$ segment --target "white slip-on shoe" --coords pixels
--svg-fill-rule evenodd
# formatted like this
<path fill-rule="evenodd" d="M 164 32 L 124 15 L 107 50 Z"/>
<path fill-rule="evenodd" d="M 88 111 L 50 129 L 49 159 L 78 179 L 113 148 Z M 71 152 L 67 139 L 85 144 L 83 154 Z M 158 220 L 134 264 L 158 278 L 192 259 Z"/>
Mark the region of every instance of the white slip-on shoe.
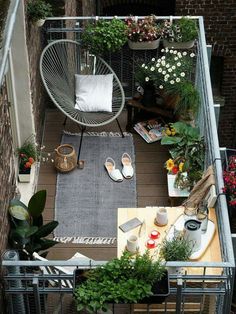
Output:
<path fill-rule="evenodd" d="M 131 179 L 132 178 L 134 174 L 134 170 L 132 166 L 132 162 L 131 158 L 129 154 L 125 152 L 126 153 L 123 153 L 121 160 L 121 162 L 123 166 L 122 172 L 123 176 L 127 179 Z"/>
<path fill-rule="evenodd" d="M 108 174 L 113 181 L 117 182 L 121 182 L 123 181 L 123 177 L 120 171 L 120 170 L 115 168 L 115 161 L 110 157 L 109 156 L 106 160 L 104 165 L 108 173 Z"/>

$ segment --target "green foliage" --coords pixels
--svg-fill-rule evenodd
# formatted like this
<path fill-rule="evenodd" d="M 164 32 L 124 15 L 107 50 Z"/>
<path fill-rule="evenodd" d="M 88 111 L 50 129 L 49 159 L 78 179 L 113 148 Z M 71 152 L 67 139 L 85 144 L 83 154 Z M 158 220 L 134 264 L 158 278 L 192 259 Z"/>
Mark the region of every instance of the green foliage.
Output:
<path fill-rule="evenodd" d="M 82 42 L 85 47 L 89 49 L 91 53 L 98 54 L 102 54 L 108 52 L 114 52 L 120 49 L 125 44 L 127 40 L 126 29 L 127 28 L 124 22 L 115 18 L 110 21 L 103 20 L 99 20 L 94 23 L 90 23 L 86 25 L 83 33 L 82 34 Z"/>
<path fill-rule="evenodd" d="M 52 6 L 48 3 L 42 0 L 31 0 L 27 5 L 27 14 L 30 20 L 34 21 L 34 22 L 40 19 L 44 19 L 44 18 L 52 16 Z"/>
<path fill-rule="evenodd" d="M 85 309 L 91 312 L 94 312 L 98 310 L 107 310 L 107 303 L 111 302 L 118 303 L 136 303 L 145 297 L 152 295 L 152 291 L 151 290 L 153 283 L 161 279 L 164 274 L 165 268 L 161 265 L 160 261 L 153 261 L 148 252 L 143 255 L 139 255 L 132 257 L 129 252 L 125 252 L 120 259 L 116 258 L 109 262 L 103 266 L 90 271 L 87 280 L 76 288 L 75 292 L 75 296 L 77 303 L 77 311 Z"/>
<path fill-rule="evenodd" d="M 200 98 L 199 93 L 195 86 L 189 81 L 184 81 L 180 84 L 178 84 L 170 85 L 168 89 L 168 94 L 173 94 L 178 95 L 179 99 L 179 100 L 176 105 L 175 110 L 176 113 L 181 116 L 183 120 L 185 120 L 189 121 L 195 116 L 198 111 L 200 103 Z"/>
<path fill-rule="evenodd" d="M 201 178 L 204 165 L 205 151 L 205 147 L 202 135 L 201 137 L 199 128 L 192 126 L 182 122 L 171 123 L 172 128 L 174 128 L 177 133 L 173 136 L 164 136 L 161 141 L 161 145 L 171 145 L 172 147 L 169 151 L 171 156 L 174 161 L 179 159 L 184 162 L 183 171 L 187 171 L 187 180 L 182 178 L 185 182 L 185 186 L 182 188 L 191 187 Z"/>
<path fill-rule="evenodd" d="M 164 239 L 161 244 L 160 251 L 160 256 L 166 261 L 187 261 L 191 255 L 192 251 L 192 247 L 188 240 L 184 239 L 184 237 L 178 236 L 170 240 Z"/>
<path fill-rule="evenodd" d="M 186 42 L 191 41 L 197 38 L 198 36 L 198 29 L 196 23 L 196 21 L 185 17 L 183 17 L 179 20 L 174 20 L 173 22 L 165 20 L 163 27 L 163 38 L 168 40 L 170 42 Z"/>
<path fill-rule="evenodd" d="M 23 144 L 22 146 L 17 149 L 18 154 L 25 154 L 28 158 L 31 157 L 35 159 L 37 158 L 37 152 L 33 137 L 34 136 L 30 136 Z"/>
<path fill-rule="evenodd" d="M 41 190 L 34 194 L 31 198 L 29 202 L 28 207 L 24 204 L 18 200 L 11 200 L 9 208 L 9 213 L 11 217 L 12 226 L 9 237 L 9 241 L 11 245 L 15 248 L 22 250 L 24 249 L 31 257 L 34 252 L 38 252 L 49 248 L 58 243 L 57 241 L 46 239 L 46 238 L 58 225 L 58 221 L 52 221 L 44 225 L 42 215 L 46 201 L 46 190 Z M 27 211 L 27 214 L 24 212 Z"/>

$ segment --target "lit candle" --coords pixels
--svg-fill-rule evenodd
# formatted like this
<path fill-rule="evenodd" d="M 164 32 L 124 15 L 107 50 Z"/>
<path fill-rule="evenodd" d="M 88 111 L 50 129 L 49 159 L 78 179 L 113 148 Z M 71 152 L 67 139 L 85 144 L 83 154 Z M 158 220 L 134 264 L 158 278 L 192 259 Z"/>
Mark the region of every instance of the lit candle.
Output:
<path fill-rule="evenodd" d="M 154 239 L 155 239 L 159 238 L 160 234 L 157 230 L 153 230 L 150 235 L 151 238 Z"/>
<path fill-rule="evenodd" d="M 146 243 L 147 247 L 148 248 L 154 248 L 156 246 L 156 242 L 154 240 L 150 239 L 148 240 L 147 241 L 147 245 Z"/>

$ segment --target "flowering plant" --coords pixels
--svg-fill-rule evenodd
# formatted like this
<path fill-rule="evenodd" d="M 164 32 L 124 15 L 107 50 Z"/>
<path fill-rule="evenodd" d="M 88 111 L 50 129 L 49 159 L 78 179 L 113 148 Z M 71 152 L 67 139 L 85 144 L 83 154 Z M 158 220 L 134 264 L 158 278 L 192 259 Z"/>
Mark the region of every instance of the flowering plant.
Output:
<path fill-rule="evenodd" d="M 152 41 L 157 39 L 161 37 L 162 33 L 162 28 L 156 23 L 156 19 L 154 15 L 150 15 L 141 20 L 137 20 L 136 17 L 132 16 L 126 19 L 127 31 L 128 39 L 135 42 Z"/>
<path fill-rule="evenodd" d="M 31 138 L 28 138 L 21 147 L 17 149 L 19 160 L 19 172 L 22 174 L 29 174 L 32 165 L 35 161 L 37 157 L 37 153 L 36 148 Z"/>
<path fill-rule="evenodd" d="M 224 171 L 223 176 L 225 188 L 224 186 L 223 191 L 229 198 L 229 205 L 234 206 L 236 206 L 236 156 L 231 156 L 229 160 L 228 170 Z"/>
<path fill-rule="evenodd" d="M 190 54 L 185 51 L 179 52 L 173 49 L 166 48 L 161 50 L 164 56 L 157 58 L 152 58 L 148 64 L 143 63 L 138 71 L 136 77 L 140 84 L 147 82 L 152 81 L 157 88 L 162 89 L 168 89 L 173 85 L 180 84 L 186 81 L 186 80 L 190 80 L 190 76 L 193 62 L 193 58 L 195 57 L 195 53 L 190 53 Z"/>
<path fill-rule="evenodd" d="M 173 174 L 175 175 L 179 172 L 183 172 L 184 162 L 180 161 L 176 161 L 172 159 L 168 159 L 165 164 L 166 169 L 168 170 L 169 174 Z"/>
<path fill-rule="evenodd" d="M 170 42 L 187 42 L 196 39 L 198 35 L 198 31 L 196 23 L 194 20 L 186 18 L 187 17 L 183 17 L 179 20 L 175 20 L 174 22 L 166 20 L 164 21 L 163 30 L 163 38 L 168 40 Z"/>

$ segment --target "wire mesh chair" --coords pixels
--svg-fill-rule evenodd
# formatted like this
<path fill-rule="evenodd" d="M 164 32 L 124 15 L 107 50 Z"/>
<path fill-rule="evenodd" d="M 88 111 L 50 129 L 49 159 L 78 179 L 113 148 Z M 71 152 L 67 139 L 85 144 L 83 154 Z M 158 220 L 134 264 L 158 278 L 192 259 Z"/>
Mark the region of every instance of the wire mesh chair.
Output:
<path fill-rule="evenodd" d="M 116 120 L 123 138 L 124 136 L 117 118 L 122 111 L 125 101 L 125 97 L 123 88 L 117 76 L 110 66 L 101 58 L 90 54 L 82 48 L 78 42 L 70 40 L 57 40 L 48 44 L 44 49 L 41 55 L 40 62 L 40 72 L 43 83 L 52 101 L 66 116 L 64 123 L 65 125 L 67 117 L 77 123 L 81 126 L 81 137 L 78 155 L 78 161 L 80 156 L 83 134 L 86 127 L 96 127 L 105 125 L 115 120 Z M 75 108 L 75 74 L 100 75 L 113 74 L 112 108 L 112 112 L 84 112 Z"/>

